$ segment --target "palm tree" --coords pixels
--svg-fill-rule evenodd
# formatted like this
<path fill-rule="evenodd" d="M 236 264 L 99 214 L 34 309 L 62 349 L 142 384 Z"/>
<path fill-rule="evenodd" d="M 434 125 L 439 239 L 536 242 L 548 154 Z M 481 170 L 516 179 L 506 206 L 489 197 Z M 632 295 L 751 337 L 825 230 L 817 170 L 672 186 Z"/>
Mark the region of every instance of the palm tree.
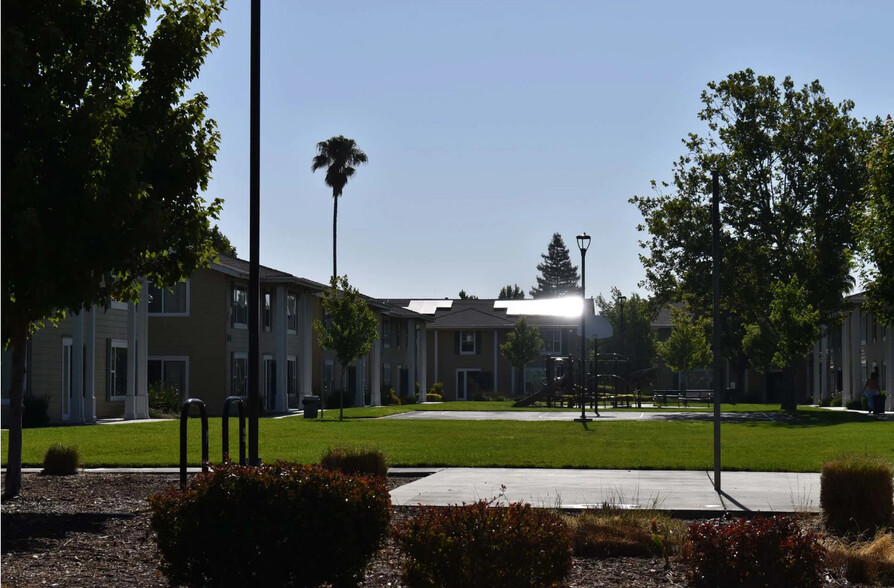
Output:
<path fill-rule="evenodd" d="M 337 218 L 338 200 L 349 178 L 353 176 L 356 170 L 354 166 L 367 163 L 367 156 L 362 150 L 358 149 L 354 140 L 340 135 L 317 144 L 317 154 L 313 159 L 311 168 L 312 172 L 325 167 L 327 168 L 325 182 L 332 190 L 334 204 L 333 221 L 333 279 L 337 276 L 336 250 L 337 234 Z"/>

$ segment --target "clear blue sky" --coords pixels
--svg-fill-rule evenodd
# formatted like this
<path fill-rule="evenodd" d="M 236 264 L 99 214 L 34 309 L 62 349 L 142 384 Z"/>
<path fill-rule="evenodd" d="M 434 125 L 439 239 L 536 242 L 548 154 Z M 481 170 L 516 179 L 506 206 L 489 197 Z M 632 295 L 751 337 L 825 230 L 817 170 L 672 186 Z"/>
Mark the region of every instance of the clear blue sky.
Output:
<path fill-rule="evenodd" d="M 687 1 L 363 1 L 319 2 L 264 0 L 262 7 L 261 218 L 261 264 L 325 283 L 331 271 L 332 197 L 321 172 L 309 172 L 317 142 L 339 134 L 354 138 L 370 159 L 348 184 L 339 203 L 338 269 L 366 294 L 379 297 L 455 297 L 461 289 L 484 298 L 495 297 L 503 285 L 516 283 L 527 292 L 535 282 L 536 268 L 554 232 L 562 233 L 576 266 L 580 260 L 574 236 L 584 230 L 594 238 L 587 256 L 587 294 L 608 293 L 612 285 L 629 294 L 643 278 L 636 227 L 641 218 L 627 199 L 650 191 L 650 180 L 669 180 L 672 162 L 685 152 L 680 139 L 699 130 L 700 93 L 708 82 L 749 67 L 762 75 L 791 76 L 798 87 L 818 78 L 833 101 L 854 99 L 858 118 L 894 113 L 894 54 L 891 50 L 894 4 L 887 0 L 703 2 Z M 226 199 L 219 224 L 244 259 L 249 256 L 249 97 L 250 1 L 231 0 L 220 25 L 227 33 L 192 88 L 205 92 L 223 137 L 207 196 Z"/>

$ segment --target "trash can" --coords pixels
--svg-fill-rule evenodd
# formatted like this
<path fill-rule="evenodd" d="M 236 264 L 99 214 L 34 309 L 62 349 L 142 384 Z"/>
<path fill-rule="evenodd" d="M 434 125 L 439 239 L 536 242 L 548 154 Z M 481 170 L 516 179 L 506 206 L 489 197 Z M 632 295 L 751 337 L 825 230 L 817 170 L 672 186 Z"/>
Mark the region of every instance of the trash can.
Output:
<path fill-rule="evenodd" d="M 321 403 L 321 397 L 312 395 L 303 397 L 303 417 L 306 419 L 312 419 L 317 418 Z"/>

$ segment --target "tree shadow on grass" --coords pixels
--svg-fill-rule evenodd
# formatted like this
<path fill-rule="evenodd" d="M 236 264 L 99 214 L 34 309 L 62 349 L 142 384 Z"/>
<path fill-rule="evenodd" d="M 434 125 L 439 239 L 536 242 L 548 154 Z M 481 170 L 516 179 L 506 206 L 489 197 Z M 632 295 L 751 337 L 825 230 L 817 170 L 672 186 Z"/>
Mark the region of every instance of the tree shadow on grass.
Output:
<path fill-rule="evenodd" d="M 52 514 L 23 512 L 25 513 L 4 513 L 2 517 L 2 536 L 0 549 L 1 553 L 25 552 L 33 550 L 40 546 L 44 540 L 59 540 L 75 533 L 105 533 L 109 520 L 120 519 L 132 519 L 136 515 L 129 513 L 94 513 Z"/>

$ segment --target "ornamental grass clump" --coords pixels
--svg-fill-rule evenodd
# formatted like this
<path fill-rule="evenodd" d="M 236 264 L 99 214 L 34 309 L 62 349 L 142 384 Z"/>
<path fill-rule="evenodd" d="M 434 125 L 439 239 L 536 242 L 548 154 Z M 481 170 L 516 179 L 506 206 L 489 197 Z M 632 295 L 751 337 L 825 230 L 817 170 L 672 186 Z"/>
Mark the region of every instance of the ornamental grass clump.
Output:
<path fill-rule="evenodd" d="M 587 510 L 577 516 L 567 516 L 566 520 L 571 528 L 574 540 L 574 554 L 581 557 L 605 558 L 618 557 L 648 557 L 659 556 L 667 558 L 672 554 L 679 552 L 686 537 L 686 528 L 684 524 L 662 513 L 646 511 L 613 508 Z"/>
<path fill-rule="evenodd" d="M 78 448 L 57 443 L 47 449 L 43 462 L 43 469 L 41 473 L 45 475 L 72 475 L 77 474 L 81 460 Z"/>
<path fill-rule="evenodd" d="M 820 503 L 826 528 L 830 532 L 841 536 L 850 535 L 861 536 L 865 538 L 874 536 L 878 530 L 891 526 L 894 509 L 894 484 L 892 478 L 894 471 L 890 462 L 874 456 L 850 456 L 823 464 L 821 471 L 820 486 Z"/>
<path fill-rule="evenodd" d="M 404 572 L 406 583 L 412 588 L 519 588 L 549 586 L 559 583 L 570 572 L 572 560 L 571 533 L 560 515 L 548 510 L 536 509 L 527 504 L 514 503 L 504 507 L 483 500 L 476 503 L 443 507 L 421 507 L 417 516 L 397 527 L 396 535 L 407 557 Z"/>
<path fill-rule="evenodd" d="M 339 447 L 341 448 L 330 448 L 321 459 L 321 466 L 329 470 L 336 471 L 346 474 L 361 474 L 378 476 L 382 477 L 387 476 L 388 466 L 385 454 L 378 449 L 351 448 Z"/>
<path fill-rule="evenodd" d="M 197 475 L 183 491 L 175 489 L 150 497 L 151 521 L 161 555 L 161 568 L 171 585 L 219 587 L 264 586 L 314 587 L 327 582 L 335 586 L 356 583 L 387 533 L 391 516 L 389 496 L 383 479 L 363 476 L 349 476 L 319 467 L 278 462 L 260 468 L 225 464 L 208 473 Z"/>
<path fill-rule="evenodd" d="M 821 585 L 825 554 L 819 535 L 801 529 L 796 519 L 789 517 L 773 517 L 750 520 L 714 521 L 693 524 L 689 528 L 690 543 L 685 547 L 684 558 L 689 566 L 690 585 L 696 588 L 737 587 L 809 588 Z"/>
<path fill-rule="evenodd" d="M 879 531 L 872 541 L 849 543 L 840 539 L 832 539 L 831 544 L 828 548 L 828 555 L 827 564 L 831 567 L 844 569 L 845 578 L 853 583 L 889 586 L 894 585 L 894 533 Z"/>

